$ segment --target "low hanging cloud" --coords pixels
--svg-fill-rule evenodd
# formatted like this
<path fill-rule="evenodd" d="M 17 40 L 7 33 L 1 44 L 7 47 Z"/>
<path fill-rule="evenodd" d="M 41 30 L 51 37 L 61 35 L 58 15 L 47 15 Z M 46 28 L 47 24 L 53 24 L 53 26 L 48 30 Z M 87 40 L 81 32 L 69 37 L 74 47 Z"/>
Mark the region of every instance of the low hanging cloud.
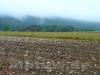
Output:
<path fill-rule="evenodd" d="M 100 4 L 99 6 L 100 1 L 98 0 L 0 0 L 0 14 L 10 14 L 16 16 L 32 15 L 39 16 L 57 16 L 66 17 L 73 18 L 77 19 L 90 20 L 100 21 L 100 8 L 99 10 Z"/>

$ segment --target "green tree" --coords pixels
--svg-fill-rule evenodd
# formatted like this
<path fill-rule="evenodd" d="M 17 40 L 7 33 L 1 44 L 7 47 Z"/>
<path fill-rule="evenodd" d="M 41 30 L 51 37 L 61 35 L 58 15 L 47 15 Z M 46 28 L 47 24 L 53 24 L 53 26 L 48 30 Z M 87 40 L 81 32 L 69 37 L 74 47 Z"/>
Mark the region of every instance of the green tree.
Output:
<path fill-rule="evenodd" d="M 4 31 L 9 31 L 10 29 L 8 25 L 4 25 L 3 30 Z"/>

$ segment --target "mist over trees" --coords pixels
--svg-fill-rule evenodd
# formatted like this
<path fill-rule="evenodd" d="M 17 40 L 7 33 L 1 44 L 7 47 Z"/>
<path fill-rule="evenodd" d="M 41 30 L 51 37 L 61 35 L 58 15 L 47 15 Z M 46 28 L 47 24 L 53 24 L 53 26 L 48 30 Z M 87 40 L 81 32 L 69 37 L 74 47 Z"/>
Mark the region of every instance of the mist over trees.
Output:
<path fill-rule="evenodd" d="M 99 31 L 100 29 L 100 23 L 90 22 L 85 22 L 76 20 L 63 18 L 57 17 L 48 17 L 44 18 L 33 16 L 26 16 L 22 18 L 18 18 L 10 16 L 0 16 L 0 31 L 35 31 L 50 32 L 60 32 L 75 31 Z"/>

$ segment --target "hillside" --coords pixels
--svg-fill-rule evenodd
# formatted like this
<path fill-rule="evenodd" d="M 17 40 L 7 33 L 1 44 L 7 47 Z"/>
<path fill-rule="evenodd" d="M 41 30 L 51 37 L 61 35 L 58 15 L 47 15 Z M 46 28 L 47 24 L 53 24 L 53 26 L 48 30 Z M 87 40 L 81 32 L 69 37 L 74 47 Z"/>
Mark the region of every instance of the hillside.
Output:
<path fill-rule="evenodd" d="M 0 28 L 1 32 L 2 30 L 6 31 L 10 30 L 11 31 L 46 31 L 53 32 L 51 31 L 55 32 L 59 32 L 64 31 L 64 32 L 69 31 L 100 31 L 100 23 L 98 22 L 99 23 L 95 22 L 88 22 L 82 21 L 71 19 L 66 18 L 54 17 L 46 17 L 44 18 L 32 16 L 26 16 L 22 18 L 18 19 L 20 18 L 9 16 L 0 16 Z"/>

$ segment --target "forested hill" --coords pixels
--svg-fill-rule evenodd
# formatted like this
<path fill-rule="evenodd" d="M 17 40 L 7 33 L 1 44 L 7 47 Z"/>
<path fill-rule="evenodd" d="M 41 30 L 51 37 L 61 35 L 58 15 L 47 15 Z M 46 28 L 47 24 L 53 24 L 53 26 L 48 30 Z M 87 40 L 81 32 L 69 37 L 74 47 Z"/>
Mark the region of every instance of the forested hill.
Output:
<path fill-rule="evenodd" d="M 0 16 L 0 31 L 44 31 L 53 32 L 51 31 L 56 32 L 64 31 L 62 32 L 71 31 L 100 31 L 100 23 L 92 22 L 88 22 L 80 21 L 72 19 L 56 17 L 50 17 L 42 18 L 34 16 L 26 16 L 22 18 L 19 18 L 21 19 L 15 17 L 9 16 Z"/>

